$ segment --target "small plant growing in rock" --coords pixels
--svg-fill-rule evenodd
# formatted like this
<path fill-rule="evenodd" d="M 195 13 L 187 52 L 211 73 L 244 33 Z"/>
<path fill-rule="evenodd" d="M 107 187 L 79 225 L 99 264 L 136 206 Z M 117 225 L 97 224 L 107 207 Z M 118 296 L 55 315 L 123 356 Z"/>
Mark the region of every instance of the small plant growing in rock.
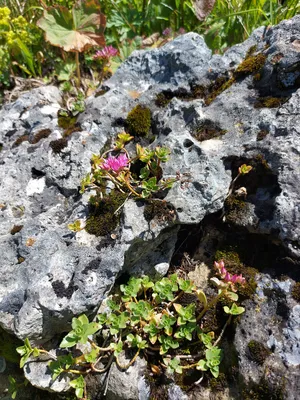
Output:
<path fill-rule="evenodd" d="M 123 193 L 127 192 L 137 198 L 149 198 L 155 193 L 166 188 L 170 188 L 176 179 L 161 179 L 162 173 L 161 164 L 168 160 L 170 152 L 167 148 L 158 146 L 154 149 L 143 147 L 139 144 L 136 145 L 136 150 L 135 154 L 131 156 L 125 147 L 127 143 L 131 141 L 133 137 L 126 133 L 119 133 L 114 147 L 100 156 L 94 155 L 91 160 L 92 166 L 92 171 L 82 180 L 81 189 L 81 194 L 89 187 L 102 192 L 105 191 L 107 180 L 114 184 L 115 188 Z M 134 176 L 131 169 L 132 164 L 137 165 L 138 161 L 142 165 Z"/>
<path fill-rule="evenodd" d="M 119 134 L 115 143 L 114 147 L 110 149 L 101 155 L 93 155 L 91 161 L 92 166 L 91 170 L 81 182 L 81 188 L 80 193 L 82 194 L 88 189 L 95 190 L 96 194 L 90 197 L 89 203 L 90 215 L 87 220 L 85 227 L 81 227 L 81 222 L 78 220 L 68 225 L 69 229 L 77 232 L 85 228 L 88 232 L 97 236 L 102 236 L 112 231 L 118 225 L 120 210 L 131 195 L 136 199 L 153 199 L 156 193 L 165 189 L 171 188 L 177 178 L 163 179 L 161 164 L 168 160 L 170 152 L 167 148 L 158 146 L 153 149 L 136 144 L 135 153 L 131 156 L 125 146 L 134 138 L 125 132 Z"/>
<path fill-rule="evenodd" d="M 74 388 L 77 398 L 87 399 L 84 377 L 89 373 L 103 373 L 108 371 L 114 359 L 120 369 L 125 370 L 131 366 L 137 358 L 142 353 L 153 360 L 153 364 L 162 368 L 168 372 L 181 374 L 185 370 L 195 368 L 203 372 L 208 371 L 216 378 L 219 374 L 219 367 L 222 357 L 222 350 L 218 347 L 227 326 L 234 315 L 239 315 L 244 312 L 244 308 L 237 305 L 238 297 L 236 293 L 237 285 L 242 285 L 246 282 L 241 275 L 229 275 L 222 261 L 215 264 L 218 277 L 212 278 L 212 282 L 217 286 L 218 292 L 208 300 L 204 292 L 196 287 L 192 281 L 180 278 L 175 274 L 163 278 L 155 283 L 147 276 L 139 278 L 131 277 L 126 285 L 120 285 L 120 294 L 116 294 L 106 301 L 104 312 L 97 315 L 96 321 L 90 322 L 85 314 L 72 319 L 72 330 L 65 336 L 60 344 L 60 348 L 70 351 L 66 354 L 57 357 L 51 356 L 52 360 L 49 365 L 54 380 L 62 373 L 67 373 L 78 378 L 70 381 L 70 386 Z M 230 316 L 217 338 L 215 332 L 204 332 L 201 327 L 203 318 L 208 310 L 216 306 L 217 302 L 225 297 L 231 306 L 225 306 L 224 311 Z M 22 368 L 30 356 L 37 357 L 42 353 L 47 351 L 31 347 L 27 338 L 24 345 L 16 350 L 22 355 L 21 364 Z M 85 345 L 89 344 L 89 350 L 76 356 L 72 351 L 78 344 Z M 187 294 L 195 296 L 195 302 L 187 305 L 180 304 L 181 297 Z M 132 354 L 131 360 L 126 364 L 122 364 L 119 355 L 125 351 Z M 200 303 L 197 307 L 197 298 Z"/>

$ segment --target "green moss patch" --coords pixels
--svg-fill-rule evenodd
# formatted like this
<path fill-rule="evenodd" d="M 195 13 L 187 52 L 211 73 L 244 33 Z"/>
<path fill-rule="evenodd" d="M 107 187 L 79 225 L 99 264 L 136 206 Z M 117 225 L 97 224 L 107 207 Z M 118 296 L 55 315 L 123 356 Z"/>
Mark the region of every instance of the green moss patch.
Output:
<path fill-rule="evenodd" d="M 225 266 L 229 273 L 234 274 L 242 274 L 246 279 L 246 284 L 243 286 L 239 286 L 238 293 L 242 298 L 251 298 L 255 294 L 256 290 L 257 284 L 255 280 L 255 277 L 258 272 L 256 268 L 245 266 L 241 261 L 238 252 L 230 248 L 226 249 L 227 248 L 216 251 L 215 256 L 216 261 L 224 260 Z"/>
<path fill-rule="evenodd" d="M 242 218 L 246 208 L 246 203 L 238 197 L 234 195 L 229 195 L 225 201 L 224 208 L 224 209 L 226 217 L 226 221 L 229 223 L 234 223 Z"/>
<path fill-rule="evenodd" d="M 244 60 L 242 62 L 236 69 L 234 73 L 235 77 L 243 77 L 250 74 L 257 73 L 264 65 L 266 61 L 267 57 L 265 54 L 260 53 L 256 55 L 250 55 L 246 56 Z"/>
<path fill-rule="evenodd" d="M 255 362 L 260 365 L 262 365 L 266 359 L 271 353 L 271 351 L 262 343 L 255 340 L 252 340 L 248 343 L 247 347 L 248 353 L 248 357 Z"/>
<path fill-rule="evenodd" d="M 291 293 L 293 298 L 299 303 L 300 303 L 300 282 L 298 282 L 293 286 L 292 291 Z"/>
<path fill-rule="evenodd" d="M 285 391 L 285 378 L 283 377 L 279 379 L 275 382 L 271 382 L 265 377 L 263 377 L 258 384 L 254 383 L 248 388 L 243 391 L 242 396 L 243 400 L 283 400 L 286 398 Z"/>
<path fill-rule="evenodd" d="M 277 108 L 279 107 L 287 101 L 289 99 L 286 97 L 274 97 L 268 96 L 266 97 L 262 97 L 258 98 L 254 104 L 254 108 Z"/>
<path fill-rule="evenodd" d="M 149 134 L 151 126 L 151 111 L 146 106 L 138 105 L 132 109 L 128 114 L 126 121 L 126 129 L 131 136 L 144 137 Z"/>
<path fill-rule="evenodd" d="M 89 216 L 87 220 L 85 229 L 87 232 L 96 236 L 104 236 L 110 233 L 118 226 L 120 219 L 120 213 L 115 213 L 118 208 L 123 204 L 126 199 L 128 195 L 126 193 L 122 193 L 115 190 L 113 190 L 110 194 L 102 198 L 102 199 L 95 196 L 91 196 L 89 204 Z"/>
<path fill-rule="evenodd" d="M 63 135 L 65 137 L 70 137 L 73 132 L 77 132 L 82 130 L 80 125 L 77 121 L 77 116 L 74 116 L 70 113 L 63 113 L 60 111 L 58 111 L 58 126 L 64 130 Z"/>

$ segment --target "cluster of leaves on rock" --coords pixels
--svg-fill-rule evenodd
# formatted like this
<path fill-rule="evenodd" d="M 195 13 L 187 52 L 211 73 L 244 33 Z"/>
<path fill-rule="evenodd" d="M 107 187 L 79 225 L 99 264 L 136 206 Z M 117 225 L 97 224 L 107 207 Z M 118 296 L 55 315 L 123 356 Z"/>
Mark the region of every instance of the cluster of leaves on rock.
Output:
<path fill-rule="evenodd" d="M 187 369 L 195 368 L 201 371 L 210 371 L 214 377 L 218 377 L 222 354 L 222 350 L 218 346 L 226 327 L 230 323 L 232 316 L 238 315 L 244 312 L 244 308 L 237 305 L 238 297 L 236 293 L 237 285 L 244 285 L 245 279 L 240 275 L 229 275 L 222 261 L 215 264 L 219 278 L 215 277 L 211 280 L 217 287 L 217 293 L 208 299 L 203 291 L 196 287 L 192 281 L 180 278 L 175 273 L 156 282 L 151 281 L 147 276 L 141 278 L 131 277 L 127 283 L 120 286 L 120 294 L 114 295 L 107 299 L 103 313 L 98 314 L 93 322 L 89 322 L 86 314 L 72 320 L 72 330 L 65 336 L 60 344 L 60 349 L 73 349 L 79 344 L 84 345 L 89 344 L 89 350 L 81 355 L 74 356 L 71 350 L 66 354 L 58 356 L 48 353 L 52 360 L 49 365 L 54 380 L 63 372 L 78 377 L 69 383 L 75 390 L 77 397 L 86 399 L 86 391 L 84 377 L 88 372 L 101 373 L 106 372 L 114 360 L 120 368 L 125 370 L 132 365 L 141 353 L 155 355 L 156 367 L 165 369 L 169 373 L 181 373 Z M 201 322 L 207 311 L 213 308 L 223 297 L 230 306 L 224 306 L 224 312 L 229 315 L 228 319 L 219 336 L 215 337 L 215 332 L 204 332 L 201 328 Z M 26 339 L 24 345 L 16 349 L 21 356 L 20 367 L 24 366 L 30 356 L 36 357 L 48 351 L 30 347 L 30 341 Z M 196 301 L 186 306 L 180 304 L 180 298 L 186 294 L 194 295 L 200 304 L 196 310 Z M 124 366 L 118 358 L 123 351 L 128 351 L 133 354 L 132 359 Z M 197 348 L 196 354 L 190 354 L 189 348 Z M 199 344 L 195 347 L 190 346 L 195 342 Z"/>

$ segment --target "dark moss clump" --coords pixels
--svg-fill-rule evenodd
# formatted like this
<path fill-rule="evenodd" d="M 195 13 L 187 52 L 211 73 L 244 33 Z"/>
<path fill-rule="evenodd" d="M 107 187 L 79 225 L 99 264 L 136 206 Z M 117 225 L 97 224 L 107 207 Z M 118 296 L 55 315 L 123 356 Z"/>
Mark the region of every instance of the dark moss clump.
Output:
<path fill-rule="evenodd" d="M 236 69 L 234 73 L 235 77 L 240 77 L 245 76 L 249 74 L 256 73 L 264 66 L 267 56 L 261 53 L 258 53 L 260 54 L 247 56 L 246 57 L 243 61 Z"/>
<path fill-rule="evenodd" d="M 257 284 L 255 280 L 255 277 L 258 272 L 258 270 L 252 267 L 248 267 L 243 264 L 240 260 L 239 254 L 235 251 L 231 249 L 218 250 L 215 254 L 215 260 L 218 261 L 223 260 L 225 264 L 227 271 L 231 274 L 241 274 L 245 277 L 246 281 L 245 286 L 238 286 L 238 294 L 243 298 L 251 298 L 255 294 L 256 290 Z"/>
<path fill-rule="evenodd" d="M 77 120 L 77 116 L 67 115 L 63 114 L 63 116 L 59 111 L 58 114 L 58 126 L 64 129 L 68 129 L 70 126 L 74 126 L 75 125 Z"/>
<path fill-rule="evenodd" d="M 63 134 L 65 138 L 66 137 L 73 135 L 71 134 L 75 132 L 80 132 L 82 131 L 81 127 L 77 122 L 76 124 L 72 125 L 65 129 Z"/>
<path fill-rule="evenodd" d="M 62 139 L 55 140 L 50 142 L 49 145 L 54 153 L 59 154 L 66 146 L 67 148 L 68 142 L 66 138 L 60 138 Z"/>
<path fill-rule="evenodd" d="M 161 92 L 156 95 L 155 104 L 159 107 L 166 107 L 169 103 L 172 100 L 173 96 L 171 92 Z"/>
<path fill-rule="evenodd" d="M 148 135 L 151 127 L 151 112 L 147 107 L 139 105 L 135 107 L 129 112 L 126 120 L 127 130 L 131 135 L 140 137 L 144 137 Z"/>
<path fill-rule="evenodd" d="M 252 45 L 248 50 L 246 54 L 245 59 L 251 56 L 255 53 L 257 49 L 257 45 Z"/>
<path fill-rule="evenodd" d="M 262 97 L 258 99 L 257 100 L 254 105 L 254 108 L 275 108 L 279 107 L 289 99 L 286 97 L 274 97 L 268 96 L 266 97 Z"/>
<path fill-rule="evenodd" d="M 17 147 L 18 146 L 22 143 L 26 141 L 29 141 L 29 135 L 27 134 L 25 134 L 17 138 L 13 144 L 13 147 Z"/>
<path fill-rule="evenodd" d="M 9 334 L 0 327 L 0 356 L 4 357 L 7 361 L 15 363 L 19 363 L 19 356 L 17 352 L 16 353 L 16 348 L 22 345 L 24 343 L 15 337 Z"/>
<path fill-rule="evenodd" d="M 1 142 L 0 144 L 0 152 L 1 152 L 3 148 L 3 144 Z"/>
<path fill-rule="evenodd" d="M 266 130 L 262 130 L 257 133 L 257 137 L 256 140 L 259 141 L 263 140 L 269 133 L 270 132 Z"/>
<path fill-rule="evenodd" d="M 108 195 L 102 199 L 95 196 L 91 196 L 89 204 L 89 216 L 87 220 L 85 229 L 87 232 L 96 236 L 104 236 L 110 233 L 118 226 L 120 219 L 120 214 L 118 213 L 115 214 L 116 210 L 123 204 L 127 197 L 127 193 L 122 193 L 114 190 Z"/>
<path fill-rule="evenodd" d="M 170 222 L 175 220 L 176 219 L 176 215 L 174 207 L 167 203 L 166 201 L 152 200 L 152 201 L 146 204 L 145 207 L 144 212 L 144 216 L 147 221 L 150 221 L 155 218 L 159 221 L 164 222 Z"/>
<path fill-rule="evenodd" d="M 208 94 L 205 98 L 205 104 L 208 105 L 212 103 L 215 99 L 220 94 L 227 89 L 235 82 L 235 78 L 218 77 L 212 84 L 211 84 L 208 91 L 209 92 Z"/>
<path fill-rule="evenodd" d="M 22 230 L 23 226 L 24 225 L 14 225 L 10 232 L 13 236 L 14 235 Z"/>
<path fill-rule="evenodd" d="M 300 282 L 298 282 L 293 286 L 292 293 L 291 291 L 292 296 L 296 301 L 300 303 Z"/>
<path fill-rule="evenodd" d="M 35 144 L 37 143 L 41 140 L 46 138 L 50 136 L 51 132 L 51 130 L 49 129 L 42 129 L 33 136 L 33 137 L 30 141 L 31 144 Z"/>
<path fill-rule="evenodd" d="M 227 383 L 227 379 L 225 374 L 224 373 L 220 373 L 218 377 L 219 378 L 211 378 L 209 381 L 209 386 L 213 393 L 214 392 L 224 391 L 224 389 L 228 386 Z"/>
<path fill-rule="evenodd" d="M 234 195 L 229 195 L 225 201 L 224 208 L 227 223 L 235 223 L 236 221 L 241 219 L 242 215 L 245 211 L 246 203 L 242 200 Z"/>
<path fill-rule="evenodd" d="M 211 139 L 217 137 L 219 137 L 227 133 L 227 130 L 222 129 L 218 126 L 212 122 L 207 120 L 200 124 L 197 128 L 193 130 L 192 135 L 193 137 L 199 141 L 202 141 Z"/>
<path fill-rule="evenodd" d="M 283 400 L 286 398 L 285 393 L 285 378 L 283 377 L 275 382 L 271 382 L 264 377 L 263 377 L 258 384 L 252 384 L 250 388 L 243 391 L 242 395 L 243 400 Z"/>
<path fill-rule="evenodd" d="M 255 340 L 252 340 L 248 343 L 247 347 L 248 353 L 248 357 L 255 362 L 260 365 L 262 365 L 266 359 L 271 353 L 271 351 L 262 343 Z"/>
<path fill-rule="evenodd" d="M 18 258 L 18 264 L 20 264 L 24 262 L 25 260 L 25 258 L 21 256 L 19 257 Z"/>

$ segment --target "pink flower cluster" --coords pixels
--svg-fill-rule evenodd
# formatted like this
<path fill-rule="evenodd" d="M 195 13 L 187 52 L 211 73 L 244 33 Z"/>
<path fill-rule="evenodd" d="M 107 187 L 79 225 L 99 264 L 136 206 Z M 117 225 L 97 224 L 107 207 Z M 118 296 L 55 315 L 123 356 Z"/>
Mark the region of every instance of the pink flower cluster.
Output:
<path fill-rule="evenodd" d="M 110 45 L 111 46 L 106 46 L 101 50 L 97 51 L 93 58 L 96 59 L 108 59 L 113 57 L 117 55 L 118 54 L 118 50 L 112 46 Z"/>
<path fill-rule="evenodd" d="M 120 154 L 118 157 L 110 156 L 100 165 L 100 168 L 104 170 L 111 170 L 115 172 L 118 172 L 128 165 L 129 160 L 128 159 L 126 154 Z"/>
<path fill-rule="evenodd" d="M 222 279 L 227 283 L 231 283 L 233 284 L 238 283 L 242 285 L 246 283 L 246 279 L 241 275 L 236 275 L 238 274 L 231 275 L 225 268 L 223 260 L 214 263 L 215 267 L 217 268 Z"/>

